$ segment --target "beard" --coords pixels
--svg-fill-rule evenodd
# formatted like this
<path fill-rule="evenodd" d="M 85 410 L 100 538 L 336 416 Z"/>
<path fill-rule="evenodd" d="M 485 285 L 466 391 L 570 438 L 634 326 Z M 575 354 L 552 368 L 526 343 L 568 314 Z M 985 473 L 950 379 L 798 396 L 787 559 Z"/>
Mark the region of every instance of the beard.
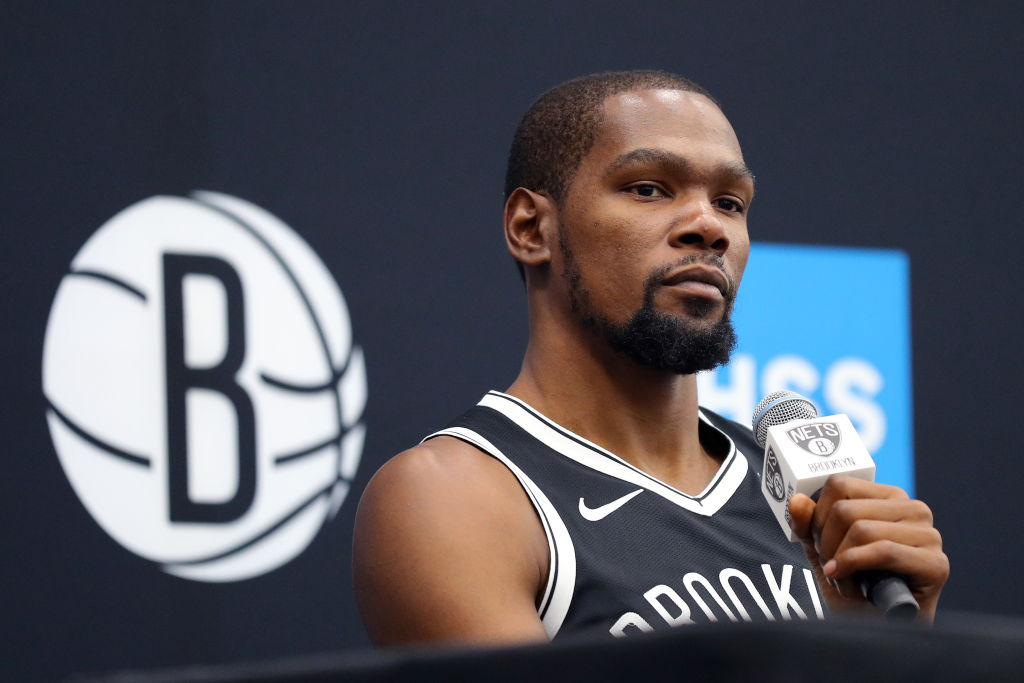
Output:
<path fill-rule="evenodd" d="M 654 308 L 654 295 L 666 276 L 674 269 L 697 263 L 722 269 L 723 262 L 720 256 L 710 255 L 702 257 L 694 254 L 660 268 L 650 274 L 645 281 L 642 306 L 624 323 L 614 323 L 592 309 L 590 293 L 583 282 L 579 267 L 567 243 L 559 234 L 559 246 L 566 263 L 565 276 L 568 282 L 571 308 L 582 324 L 607 342 L 610 347 L 646 367 L 678 374 L 690 374 L 715 368 L 728 362 L 737 340 L 730 316 L 736 292 L 735 283 L 728 277 L 729 286 L 725 298 L 725 308 L 720 320 L 710 325 L 698 325 L 688 318 L 666 314 Z M 694 296 L 687 303 L 689 316 L 699 319 L 706 318 L 716 307 L 714 302 Z"/>

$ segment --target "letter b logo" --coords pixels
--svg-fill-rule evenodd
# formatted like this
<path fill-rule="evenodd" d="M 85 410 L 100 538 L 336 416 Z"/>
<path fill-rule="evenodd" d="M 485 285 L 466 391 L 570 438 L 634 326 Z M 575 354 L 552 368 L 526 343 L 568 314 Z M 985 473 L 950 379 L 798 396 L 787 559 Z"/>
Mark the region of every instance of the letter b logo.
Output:
<path fill-rule="evenodd" d="M 55 297 L 47 327 L 43 365 L 43 385 L 48 404 L 47 419 L 58 456 L 76 494 L 101 527 L 121 545 L 176 575 L 203 581 L 233 581 L 265 573 L 296 557 L 342 504 L 359 462 L 365 430 L 361 420 L 367 394 L 362 351 L 353 345 L 345 302 L 328 270 L 306 244 L 280 220 L 246 201 L 204 191 L 189 198 L 153 197 L 125 209 L 99 229 L 76 256 Z"/>
<path fill-rule="evenodd" d="M 215 257 L 165 253 L 163 257 L 167 404 L 169 512 L 171 522 L 228 522 L 239 518 L 248 510 L 255 496 L 256 456 L 256 429 L 253 405 L 247 393 L 238 384 L 235 376 L 245 356 L 244 296 L 238 273 L 225 261 Z M 235 493 L 224 502 L 196 502 L 190 492 L 189 459 L 189 392 L 215 392 L 229 401 L 235 411 Z M 226 306 L 224 355 L 216 364 L 209 367 L 197 367 L 190 364 L 185 352 L 188 332 L 185 326 L 185 286 L 187 277 L 203 277 L 211 279 L 223 289 Z M 229 422 L 220 428 L 231 428 Z"/>

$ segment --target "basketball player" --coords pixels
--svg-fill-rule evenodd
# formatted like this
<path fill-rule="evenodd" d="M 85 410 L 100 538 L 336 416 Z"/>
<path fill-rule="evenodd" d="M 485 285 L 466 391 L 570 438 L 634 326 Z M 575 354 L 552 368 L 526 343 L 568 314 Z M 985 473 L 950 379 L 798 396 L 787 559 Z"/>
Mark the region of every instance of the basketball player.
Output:
<path fill-rule="evenodd" d="M 699 408 L 694 373 L 725 363 L 735 342 L 729 316 L 748 254 L 747 216 L 755 187 L 730 124 L 708 92 L 683 78 L 657 71 L 597 74 L 568 82 L 543 95 L 526 114 L 515 135 L 508 166 L 504 223 L 506 242 L 526 281 L 530 334 L 520 374 L 505 392 L 493 392 L 447 428 L 388 462 L 369 483 L 358 509 L 354 541 L 354 573 L 359 604 L 370 636 L 376 643 L 449 642 L 514 643 L 588 632 L 621 637 L 693 622 L 825 618 L 830 610 L 869 609 L 850 577 L 862 569 L 891 570 L 906 575 L 925 622 L 931 621 L 949 567 L 928 507 L 894 487 L 841 477 L 830 478 L 818 502 L 796 494 L 789 507 L 802 546 L 788 543 L 758 489 L 761 454 L 748 429 Z"/>

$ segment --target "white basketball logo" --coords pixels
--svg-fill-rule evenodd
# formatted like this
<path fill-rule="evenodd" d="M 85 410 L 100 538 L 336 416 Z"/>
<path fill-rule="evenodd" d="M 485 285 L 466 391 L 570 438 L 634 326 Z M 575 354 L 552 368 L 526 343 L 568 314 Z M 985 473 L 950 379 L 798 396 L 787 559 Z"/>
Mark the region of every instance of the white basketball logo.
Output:
<path fill-rule="evenodd" d="M 255 205 L 224 194 L 197 191 L 188 198 L 157 195 L 133 205 L 107 221 L 82 247 L 56 293 L 46 331 L 43 361 L 43 389 L 48 403 L 47 420 L 57 454 L 76 494 L 101 527 L 122 546 L 183 578 L 219 582 L 246 579 L 275 569 L 301 553 L 343 502 L 360 460 L 365 431 L 362 419 L 367 393 L 364 357 L 354 345 L 345 300 L 326 267 L 305 242 L 281 221 Z"/>

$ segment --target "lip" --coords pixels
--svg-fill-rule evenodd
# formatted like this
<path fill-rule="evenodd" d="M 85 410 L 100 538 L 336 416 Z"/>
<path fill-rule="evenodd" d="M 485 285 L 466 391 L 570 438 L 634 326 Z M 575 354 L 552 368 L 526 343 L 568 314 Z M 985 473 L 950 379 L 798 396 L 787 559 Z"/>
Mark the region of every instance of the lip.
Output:
<path fill-rule="evenodd" d="M 698 265 L 688 267 L 671 274 L 663 280 L 663 285 L 682 289 L 694 294 L 714 295 L 711 288 L 717 289 L 717 294 L 724 298 L 729 290 L 728 281 L 723 272 L 716 268 Z"/>

